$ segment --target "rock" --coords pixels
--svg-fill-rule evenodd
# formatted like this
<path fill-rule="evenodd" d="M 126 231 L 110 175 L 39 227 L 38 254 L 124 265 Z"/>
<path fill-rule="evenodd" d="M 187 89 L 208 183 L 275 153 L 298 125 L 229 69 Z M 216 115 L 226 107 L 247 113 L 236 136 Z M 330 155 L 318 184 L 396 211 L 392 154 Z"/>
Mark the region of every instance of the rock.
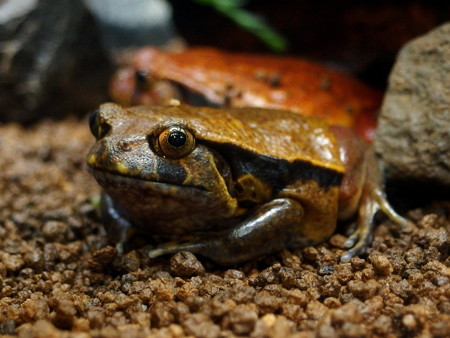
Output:
<path fill-rule="evenodd" d="M 16 121 L 28 123 L 33 122 L 44 116 L 61 116 L 71 113 L 85 114 L 86 110 L 95 108 L 98 104 L 106 99 L 106 83 L 111 67 L 101 46 L 99 35 L 94 22 L 81 1 L 63 0 L 58 1 L 48 0 L 35 1 L 27 0 L 5 0 L 0 3 L 0 121 Z"/>
<path fill-rule="evenodd" d="M 102 34 L 102 40 L 108 50 L 113 53 L 117 53 L 123 48 L 128 48 L 147 45 L 163 45 L 168 43 L 175 35 L 175 29 L 172 20 L 172 10 L 170 4 L 163 0 L 83 0 L 87 7 L 91 12 L 98 23 Z"/>
<path fill-rule="evenodd" d="M 190 252 L 186 251 L 181 251 L 172 256 L 170 263 L 171 272 L 176 276 L 184 277 L 188 277 L 197 275 L 201 275 L 205 273 L 205 269 L 200 261 L 196 257 L 195 255 Z"/>
<path fill-rule="evenodd" d="M 382 107 L 375 142 L 375 149 L 384 161 L 387 178 L 392 180 L 424 182 L 450 187 L 450 23 L 446 23 L 433 31 L 410 42 L 401 50 L 390 76 L 388 89 Z"/>

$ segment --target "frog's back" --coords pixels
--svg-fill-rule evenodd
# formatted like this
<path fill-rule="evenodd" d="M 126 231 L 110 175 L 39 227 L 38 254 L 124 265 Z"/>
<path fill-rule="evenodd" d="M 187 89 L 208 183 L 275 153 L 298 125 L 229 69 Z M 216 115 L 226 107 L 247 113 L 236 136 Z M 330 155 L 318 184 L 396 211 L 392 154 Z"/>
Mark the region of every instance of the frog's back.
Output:
<path fill-rule="evenodd" d="M 315 166 L 339 172 L 344 172 L 344 168 L 341 162 L 337 142 L 327 123 L 319 119 L 300 115 L 288 111 L 257 108 L 224 108 L 218 109 L 206 107 L 194 107 L 182 105 L 181 106 L 157 107 L 140 106 L 131 109 L 132 112 L 150 119 L 163 126 L 166 120 L 171 121 L 178 120 L 180 124 L 184 125 L 192 131 L 199 142 L 204 141 L 220 144 L 228 144 L 258 154 L 280 159 L 289 162 L 301 161 L 310 163 Z"/>

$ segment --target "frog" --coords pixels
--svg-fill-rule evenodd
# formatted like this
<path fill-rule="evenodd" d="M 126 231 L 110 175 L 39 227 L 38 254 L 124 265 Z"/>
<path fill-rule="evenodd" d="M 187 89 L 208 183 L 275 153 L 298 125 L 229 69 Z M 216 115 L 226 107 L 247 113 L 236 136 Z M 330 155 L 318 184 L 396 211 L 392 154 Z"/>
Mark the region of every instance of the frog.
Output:
<path fill-rule="evenodd" d="M 372 142 L 376 125 L 377 115 L 382 99 L 382 93 L 359 81 L 348 74 L 309 60 L 305 60 L 295 56 L 262 54 L 228 51 L 210 47 L 192 47 L 181 50 L 163 50 L 152 46 L 138 49 L 127 58 L 126 65 L 116 72 L 112 79 L 109 92 L 115 102 L 125 105 L 152 104 L 167 104 L 173 97 L 194 105 L 204 105 L 234 107 L 256 106 L 266 108 L 285 109 L 305 115 L 317 116 L 332 124 L 343 125 L 352 129 L 365 141 Z"/>
<path fill-rule="evenodd" d="M 195 107 L 173 100 L 169 104 L 157 106 L 146 105 L 127 107 L 114 103 L 104 103 L 90 117 L 90 128 L 96 140 L 87 157 L 87 164 L 92 175 L 103 189 L 102 208 L 110 238 L 121 249 L 133 233 L 150 235 L 159 244 L 147 253 L 152 258 L 187 250 L 223 265 L 236 264 L 285 249 L 292 249 L 316 245 L 329 239 L 335 232 L 337 222 L 356 219 L 355 230 L 344 243 L 346 249 L 340 261 L 347 262 L 356 255 L 362 254 L 370 241 L 376 213 L 380 210 L 396 223 L 405 224 L 406 220 L 394 211 L 384 195 L 381 171 L 371 146 L 362 140 L 351 130 L 343 126 L 331 125 L 319 118 L 301 115 L 285 110 L 251 107 L 231 108 Z"/>

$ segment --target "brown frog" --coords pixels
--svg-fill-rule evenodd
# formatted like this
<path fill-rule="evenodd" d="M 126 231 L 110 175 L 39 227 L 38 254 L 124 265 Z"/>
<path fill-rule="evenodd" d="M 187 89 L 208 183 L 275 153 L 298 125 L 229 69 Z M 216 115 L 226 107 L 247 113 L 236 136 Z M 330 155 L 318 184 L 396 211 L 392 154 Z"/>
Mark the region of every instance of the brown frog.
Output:
<path fill-rule="evenodd" d="M 89 117 L 91 130 L 97 141 L 88 154 L 88 163 L 92 173 L 105 192 L 102 205 L 105 216 L 109 221 L 109 232 L 116 243 L 123 244 L 129 237 L 130 228 L 150 234 L 167 243 L 149 252 L 150 257 L 186 250 L 206 256 L 221 264 L 235 263 L 283 249 L 313 245 L 328 239 L 336 229 L 336 221 L 350 219 L 356 215 L 356 230 L 345 243 L 349 249 L 340 259 L 345 262 L 364 250 L 371 237 L 375 213 L 380 209 L 394 221 L 403 225 L 406 221 L 394 212 L 384 197 L 379 170 L 371 148 L 345 127 L 329 125 L 321 119 L 301 115 L 287 111 L 258 108 L 236 108 L 220 109 L 182 105 L 176 100 L 167 106 L 141 106 L 127 108 L 111 103 L 104 104 Z"/>

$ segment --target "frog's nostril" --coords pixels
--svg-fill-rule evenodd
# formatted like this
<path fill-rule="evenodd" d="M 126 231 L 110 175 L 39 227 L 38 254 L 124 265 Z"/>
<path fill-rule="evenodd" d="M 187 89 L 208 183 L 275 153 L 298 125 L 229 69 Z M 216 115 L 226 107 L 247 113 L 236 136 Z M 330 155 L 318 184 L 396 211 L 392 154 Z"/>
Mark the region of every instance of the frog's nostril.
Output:
<path fill-rule="evenodd" d="M 118 143 L 118 145 L 120 149 L 121 150 L 126 152 L 131 150 L 131 142 L 124 140 L 120 140 Z"/>

